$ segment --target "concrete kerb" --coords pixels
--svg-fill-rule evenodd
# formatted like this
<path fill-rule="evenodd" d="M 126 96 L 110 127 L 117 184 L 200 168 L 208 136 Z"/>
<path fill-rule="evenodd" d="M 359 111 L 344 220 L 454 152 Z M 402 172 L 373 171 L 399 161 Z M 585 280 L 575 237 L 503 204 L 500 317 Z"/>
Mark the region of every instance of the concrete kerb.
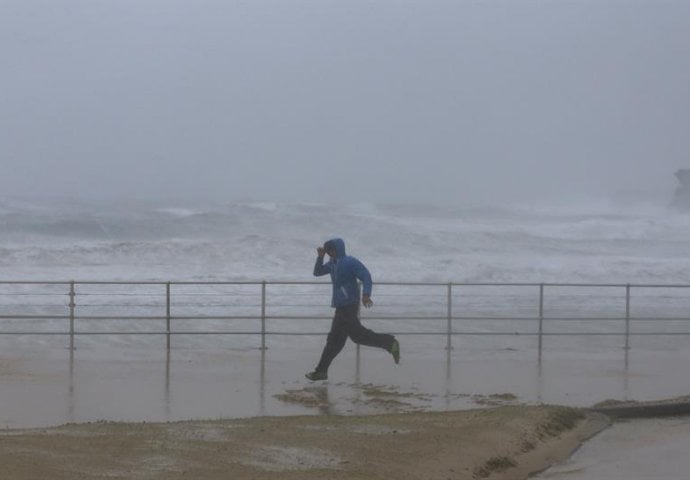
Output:
<path fill-rule="evenodd" d="M 671 399 L 645 402 L 608 400 L 600 403 L 587 410 L 603 414 L 614 420 L 623 419 L 664 417 L 690 415 L 690 396 L 684 396 Z"/>

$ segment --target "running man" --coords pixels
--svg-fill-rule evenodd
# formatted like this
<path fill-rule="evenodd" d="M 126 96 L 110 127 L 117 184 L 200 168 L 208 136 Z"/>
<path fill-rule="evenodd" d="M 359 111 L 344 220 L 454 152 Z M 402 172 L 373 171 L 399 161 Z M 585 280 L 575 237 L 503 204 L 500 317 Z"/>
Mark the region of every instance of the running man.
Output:
<path fill-rule="evenodd" d="M 314 371 L 307 373 L 306 377 L 311 381 L 326 380 L 329 366 L 333 360 L 343 348 L 348 337 L 357 344 L 381 348 L 391 353 L 396 364 L 400 361 L 400 345 L 393 335 L 376 333 L 362 325 L 359 318 L 360 289 L 357 280 L 361 281 L 363 285 L 361 301 L 365 308 L 369 308 L 374 305 L 371 299 L 372 283 L 371 275 L 363 263 L 354 257 L 346 255 L 344 241 L 339 238 L 328 240 L 322 247 L 317 247 L 317 257 L 314 269 L 314 276 L 322 276 L 330 273 L 333 291 L 331 306 L 336 309 L 330 331 L 320 360 Z M 324 254 L 329 254 L 329 261 L 324 264 Z"/>

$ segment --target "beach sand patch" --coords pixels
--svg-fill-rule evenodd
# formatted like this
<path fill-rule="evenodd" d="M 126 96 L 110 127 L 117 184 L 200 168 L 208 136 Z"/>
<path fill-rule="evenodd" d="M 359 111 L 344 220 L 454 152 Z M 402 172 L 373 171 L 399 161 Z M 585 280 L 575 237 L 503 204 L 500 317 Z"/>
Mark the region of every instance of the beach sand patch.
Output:
<path fill-rule="evenodd" d="M 365 479 L 392 478 L 407 480 L 475 480 L 481 478 L 518 480 L 565 459 L 582 441 L 608 425 L 608 419 L 603 415 L 566 407 L 544 406 L 504 406 L 495 408 L 442 412 L 422 412 L 351 416 L 328 415 L 289 417 L 261 417 L 237 420 L 196 421 L 168 423 L 125 423 L 109 422 L 67 425 L 48 429 L 12 430 L 0 436 L 0 461 L 3 466 L 3 478 L 14 480 L 45 478 L 60 480 L 88 478 L 181 480 L 191 478 L 214 480 L 233 478 L 251 478 L 257 480 Z"/>

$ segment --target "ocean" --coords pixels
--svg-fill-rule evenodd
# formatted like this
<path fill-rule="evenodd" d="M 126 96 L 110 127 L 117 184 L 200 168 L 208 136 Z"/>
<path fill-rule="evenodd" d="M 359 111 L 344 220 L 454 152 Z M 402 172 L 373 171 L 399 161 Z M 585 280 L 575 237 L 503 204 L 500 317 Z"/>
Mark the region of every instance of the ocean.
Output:
<path fill-rule="evenodd" d="M 259 281 L 310 281 L 316 247 L 335 235 L 345 239 L 348 253 L 363 260 L 377 281 L 457 282 L 636 283 L 690 283 L 690 215 L 674 212 L 661 203 L 628 206 L 592 205 L 485 207 L 444 207 L 392 205 L 334 205 L 311 203 L 228 203 L 211 204 L 175 202 L 162 203 L 127 201 L 105 203 L 72 200 L 32 201 L 0 197 L 0 266 L 3 280 Z"/>

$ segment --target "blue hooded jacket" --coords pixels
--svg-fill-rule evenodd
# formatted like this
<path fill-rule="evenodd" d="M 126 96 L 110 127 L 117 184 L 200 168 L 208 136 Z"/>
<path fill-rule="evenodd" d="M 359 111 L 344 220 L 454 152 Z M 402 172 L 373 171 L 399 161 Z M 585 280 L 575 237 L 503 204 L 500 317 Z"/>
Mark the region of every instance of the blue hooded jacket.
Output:
<path fill-rule="evenodd" d="M 360 300 L 360 296 L 359 287 L 357 281 L 358 279 L 363 283 L 363 295 L 371 295 L 372 287 L 372 281 L 371 276 L 364 264 L 354 257 L 346 255 L 344 241 L 339 238 L 335 238 L 328 241 L 335 247 L 336 253 L 336 257 L 330 259 L 327 263 L 323 264 L 323 257 L 317 257 L 316 263 L 314 269 L 314 276 L 322 276 L 327 274 L 331 275 L 333 290 L 331 306 L 335 308 L 353 304 L 358 304 Z"/>

